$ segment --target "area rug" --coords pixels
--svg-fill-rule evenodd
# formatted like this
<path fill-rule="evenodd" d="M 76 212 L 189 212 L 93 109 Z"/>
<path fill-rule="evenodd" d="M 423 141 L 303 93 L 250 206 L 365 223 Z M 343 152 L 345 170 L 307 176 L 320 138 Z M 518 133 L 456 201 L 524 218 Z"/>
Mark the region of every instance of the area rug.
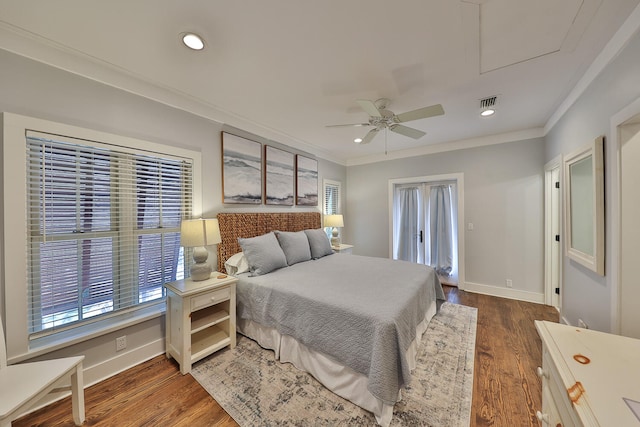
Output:
<path fill-rule="evenodd" d="M 223 350 L 210 356 L 195 364 L 191 374 L 240 426 L 375 426 L 375 416 L 350 402 L 330 392 L 310 375 L 299 370 L 289 363 L 281 363 L 275 360 L 273 351 L 264 349 L 252 340 L 239 335 L 236 348 Z M 420 346 L 417 367 L 414 371 L 411 383 L 402 393 L 402 400 L 395 405 L 391 426 L 468 426 L 470 422 L 477 315 L 477 309 L 444 302 L 439 312 L 431 321 Z"/>

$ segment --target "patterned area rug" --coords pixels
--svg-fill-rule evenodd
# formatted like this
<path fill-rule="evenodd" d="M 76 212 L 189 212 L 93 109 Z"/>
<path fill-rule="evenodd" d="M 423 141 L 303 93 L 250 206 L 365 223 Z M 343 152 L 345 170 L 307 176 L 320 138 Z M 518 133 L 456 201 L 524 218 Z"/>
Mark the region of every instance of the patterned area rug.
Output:
<path fill-rule="evenodd" d="M 292 364 L 275 361 L 273 351 L 263 349 L 254 341 L 239 335 L 236 348 L 223 350 L 195 364 L 191 374 L 241 426 L 371 426 L 376 424 L 374 415 L 330 392 L 309 375 L 296 369 Z M 469 426 L 472 395 L 477 309 L 445 302 L 439 312 L 431 321 L 420 346 L 417 365 L 410 386 L 402 392 L 403 399 L 395 405 L 392 426 Z"/>

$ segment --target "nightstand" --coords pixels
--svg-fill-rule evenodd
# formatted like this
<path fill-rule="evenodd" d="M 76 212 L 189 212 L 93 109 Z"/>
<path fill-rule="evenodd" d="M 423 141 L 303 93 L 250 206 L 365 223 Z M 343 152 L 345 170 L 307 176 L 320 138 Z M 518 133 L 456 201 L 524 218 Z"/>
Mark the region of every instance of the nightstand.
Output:
<path fill-rule="evenodd" d="M 167 291 L 166 328 L 166 356 L 174 358 L 179 363 L 182 374 L 189 373 L 193 363 L 227 346 L 234 348 L 236 344 L 236 287 L 237 279 L 222 273 L 213 272 L 209 279 L 201 281 L 193 281 L 189 279 L 180 280 L 165 284 Z"/>
<path fill-rule="evenodd" d="M 351 245 L 345 244 L 341 244 L 338 246 L 332 246 L 333 251 L 339 253 L 353 254 L 352 253 L 352 248 L 355 246 Z"/>

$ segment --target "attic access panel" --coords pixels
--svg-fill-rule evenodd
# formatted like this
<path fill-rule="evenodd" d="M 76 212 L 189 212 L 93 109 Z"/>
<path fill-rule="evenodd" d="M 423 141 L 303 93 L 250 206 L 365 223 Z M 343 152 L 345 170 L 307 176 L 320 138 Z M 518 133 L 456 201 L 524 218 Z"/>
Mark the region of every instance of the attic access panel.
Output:
<path fill-rule="evenodd" d="M 602 0 L 537 0 L 533 2 L 529 0 L 486 0 L 477 2 L 479 6 L 478 18 L 479 40 L 479 62 L 480 74 L 564 50 L 572 50 L 579 40 Z"/>

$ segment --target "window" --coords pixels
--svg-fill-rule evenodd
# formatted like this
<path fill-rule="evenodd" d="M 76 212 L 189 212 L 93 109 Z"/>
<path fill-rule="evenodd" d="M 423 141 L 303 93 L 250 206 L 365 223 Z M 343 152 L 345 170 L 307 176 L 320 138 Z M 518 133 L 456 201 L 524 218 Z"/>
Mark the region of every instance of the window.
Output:
<path fill-rule="evenodd" d="M 323 213 L 326 215 L 332 214 L 336 214 L 340 213 L 340 189 L 341 185 L 340 182 L 332 181 L 328 180 L 324 180 L 324 204 Z"/>
<path fill-rule="evenodd" d="M 323 211 L 323 215 L 337 214 L 341 213 L 340 204 L 341 182 L 335 181 L 325 179 L 323 182 L 324 191 L 323 192 L 324 196 Z M 331 238 L 331 228 L 325 228 L 325 233 L 326 231 L 328 237 Z"/>
<path fill-rule="evenodd" d="M 115 146 L 32 131 L 28 131 L 26 139 L 27 149 L 27 224 L 28 252 L 27 269 L 28 291 L 28 325 L 30 337 L 36 337 L 78 325 L 162 299 L 164 294 L 163 284 L 183 277 L 185 258 L 180 246 L 180 222 L 192 211 L 192 161 L 157 153 L 124 151 Z"/>
<path fill-rule="evenodd" d="M 192 218 L 202 212 L 201 153 L 195 150 L 162 144 L 4 112 L 1 116 L 0 142 L 2 169 L 0 190 L 3 198 L 1 220 L 3 237 L 0 249 L 0 312 L 4 314 L 7 356 L 8 363 L 15 363 L 160 317 L 165 309 L 162 284 L 167 278 L 180 277 L 184 268 L 176 238 L 179 228 L 178 213 Z M 174 267 L 176 249 L 179 260 Z"/>

